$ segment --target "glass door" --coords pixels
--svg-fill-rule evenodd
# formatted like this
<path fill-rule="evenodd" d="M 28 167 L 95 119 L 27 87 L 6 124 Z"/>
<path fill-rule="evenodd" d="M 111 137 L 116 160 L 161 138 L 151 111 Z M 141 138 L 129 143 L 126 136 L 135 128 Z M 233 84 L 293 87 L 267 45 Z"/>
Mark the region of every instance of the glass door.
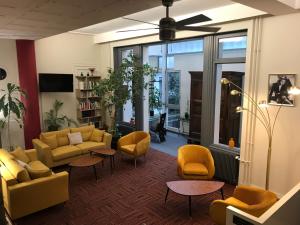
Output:
<path fill-rule="evenodd" d="M 180 71 L 171 71 L 167 70 L 166 74 L 167 80 L 167 106 L 166 104 L 167 110 L 167 128 L 174 131 L 178 132 L 178 130 L 180 127 Z"/>

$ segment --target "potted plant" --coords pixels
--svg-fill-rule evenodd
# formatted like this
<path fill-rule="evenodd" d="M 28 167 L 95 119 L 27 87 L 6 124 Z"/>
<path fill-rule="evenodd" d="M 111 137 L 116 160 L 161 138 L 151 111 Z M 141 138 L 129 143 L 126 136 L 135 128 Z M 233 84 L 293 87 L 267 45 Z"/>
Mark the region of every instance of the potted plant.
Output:
<path fill-rule="evenodd" d="M 154 87 L 149 90 L 149 102 L 150 116 L 154 116 L 154 110 L 157 109 L 161 108 L 162 107 L 162 103 L 160 98 L 160 94 L 159 90 L 155 87 Z"/>
<path fill-rule="evenodd" d="M 111 133 L 116 134 L 116 119 L 117 109 L 122 108 L 125 103 L 130 99 L 134 105 L 136 101 L 143 93 L 143 89 L 147 87 L 148 83 L 144 82 L 144 77 L 154 73 L 154 70 L 147 64 L 141 65 L 139 58 L 132 54 L 127 58 L 123 59 L 120 67 L 115 69 L 109 68 L 107 78 L 100 80 L 93 88 L 98 96 L 103 96 L 102 103 L 106 106 L 111 117 Z"/>
<path fill-rule="evenodd" d="M 11 125 L 10 125 L 12 117 L 15 122 L 17 122 L 20 128 L 24 127 L 23 126 L 23 119 L 25 111 L 25 107 L 23 103 L 19 98 L 19 96 L 23 96 L 26 97 L 26 93 L 17 85 L 12 83 L 8 83 L 6 87 L 6 90 L 2 90 L 0 91 L 5 93 L 0 97 L 0 111 L 3 115 L 3 119 L 0 120 L 0 128 L 2 129 L 6 127 L 7 127 L 8 137 L 9 150 L 13 150 L 14 146 L 12 146 L 11 139 L 10 131 Z"/>
<path fill-rule="evenodd" d="M 70 118 L 65 115 L 63 115 L 59 116 L 58 113 L 61 108 L 62 108 L 63 104 L 63 102 L 56 100 L 55 101 L 53 105 L 53 109 L 52 109 L 48 112 L 46 112 L 46 119 L 44 120 L 47 125 L 47 130 L 50 131 L 56 131 L 58 130 L 66 124 L 69 128 L 73 123 L 76 126 L 78 126 L 77 122 Z"/>

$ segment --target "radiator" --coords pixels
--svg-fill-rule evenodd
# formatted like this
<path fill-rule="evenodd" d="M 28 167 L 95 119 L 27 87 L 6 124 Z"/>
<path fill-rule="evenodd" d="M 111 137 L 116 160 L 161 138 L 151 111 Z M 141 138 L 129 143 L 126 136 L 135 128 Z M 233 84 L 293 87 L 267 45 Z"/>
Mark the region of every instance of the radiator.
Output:
<path fill-rule="evenodd" d="M 239 163 L 239 162 L 235 157 L 239 155 L 237 152 L 230 150 L 219 149 L 214 147 L 211 147 L 210 149 L 214 159 L 215 167 L 215 178 L 226 182 L 227 183 L 236 185 L 238 183 Z"/>

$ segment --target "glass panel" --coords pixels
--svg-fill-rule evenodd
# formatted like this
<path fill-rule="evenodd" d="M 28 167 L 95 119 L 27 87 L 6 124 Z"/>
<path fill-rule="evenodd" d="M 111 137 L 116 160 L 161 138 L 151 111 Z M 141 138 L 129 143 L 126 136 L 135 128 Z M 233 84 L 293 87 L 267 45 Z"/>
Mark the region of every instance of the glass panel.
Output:
<path fill-rule="evenodd" d="M 239 95 L 230 95 L 231 90 L 236 89 L 233 85 L 221 85 L 220 80 L 222 78 L 226 78 L 241 88 L 243 88 L 245 66 L 244 62 L 237 64 L 217 64 L 217 75 L 216 98 L 215 125 L 215 143 L 228 145 L 230 138 L 234 138 L 235 146 L 240 148 L 240 141 L 241 121 L 242 113 L 236 113 L 236 107 L 242 105 L 242 97 Z"/>
<path fill-rule="evenodd" d="M 191 40 L 176 42 L 168 44 L 168 54 L 183 54 L 190 53 L 203 52 L 203 41 L 202 39 L 200 40 Z"/>
<path fill-rule="evenodd" d="M 123 107 L 123 121 L 128 122 L 129 122 L 133 119 L 135 119 L 135 110 L 133 105 L 130 99 L 129 101 L 127 101 Z M 122 60 L 128 58 L 130 54 L 133 54 L 133 49 L 128 49 L 121 51 L 122 59 Z"/>
<path fill-rule="evenodd" d="M 178 109 L 173 109 L 169 108 L 168 111 L 168 116 L 167 120 L 168 122 L 168 127 L 176 128 L 178 129 L 180 125 L 180 119 L 179 121 L 180 117 L 180 110 Z"/>
<path fill-rule="evenodd" d="M 239 37 L 235 37 L 223 38 L 219 39 L 218 48 L 218 57 L 221 58 L 233 58 L 246 57 L 246 51 L 247 41 L 247 37 L 245 36 L 237 36 Z"/>
<path fill-rule="evenodd" d="M 180 103 L 180 73 L 178 72 L 167 72 L 168 80 L 168 100 L 168 104 L 177 105 L 181 104 Z"/>

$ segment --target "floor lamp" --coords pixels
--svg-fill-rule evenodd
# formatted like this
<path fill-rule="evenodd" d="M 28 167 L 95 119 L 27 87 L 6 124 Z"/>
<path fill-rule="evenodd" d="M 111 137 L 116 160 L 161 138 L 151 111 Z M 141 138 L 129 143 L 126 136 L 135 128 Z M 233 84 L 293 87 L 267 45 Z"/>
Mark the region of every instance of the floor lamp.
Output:
<path fill-rule="evenodd" d="M 236 109 L 236 112 L 239 113 L 246 111 L 257 118 L 258 120 L 263 126 L 265 130 L 268 137 L 268 142 L 267 163 L 266 177 L 265 188 L 267 190 L 269 190 L 270 167 L 272 152 L 272 144 L 274 131 L 278 116 L 282 107 L 282 105 L 278 108 L 273 119 L 269 113 L 267 101 L 264 100 L 257 103 L 250 95 L 245 92 L 238 86 L 228 79 L 226 78 L 222 78 L 221 80 L 221 84 L 226 85 L 232 85 L 235 89 L 231 90 L 230 95 L 234 96 L 237 95 L 241 96 L 247 99 L 252 106 L 250 110 L 242 106 L 238 106 Z M 289 94 L 294 95 L 298 95 L 300 94 L 300 90 L 296 87 L 291 87 L 289 90 Z M 285 101 L 289 101 L 284 95 L 283 97 Z"/>

